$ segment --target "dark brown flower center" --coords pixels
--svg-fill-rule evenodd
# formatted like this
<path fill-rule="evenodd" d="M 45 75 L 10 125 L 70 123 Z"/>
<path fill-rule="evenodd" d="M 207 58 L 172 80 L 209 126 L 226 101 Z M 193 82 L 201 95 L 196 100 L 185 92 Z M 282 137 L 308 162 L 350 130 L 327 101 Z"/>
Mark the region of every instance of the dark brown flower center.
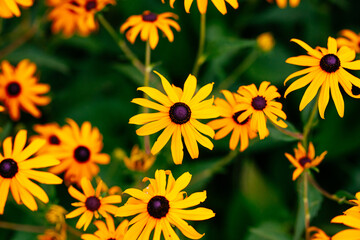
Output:
<path fill-rule="evenodd" d="M 153 13 L 149 11 L 145 11 L 142 15 L 142 16 L 143 21 L 150 22 L 155 22 L 157 19 L 157 14 Z"/>
<path fill-rule="evenodd" d="M 60 143 L 60 142 L 59 138 L 55 135 L 51 135 L 48 139 L 49 143 L 53 145 L 59 145 Z"/>
<path fill-rule="evenodd" d="M 97 4 L 95 0 L 91 0 L 87 1 L 85 5 L 85 9 L 88 11 L 90 11 L 95 8 L 96 8 Z"/>
<path fill-rule="evenodd" d="M 0 164 L 0 176 L 4 178 L 13 178 L 16 174 L 18 171 L 18 166 L 16 162 L 12 159 L 8 158 L 9 159 L 4 159 Z"/>
<path fill-rule="evenodd" d="M 171 121 L 177 124 L 183 124 L 189 121 L 191 116 L 191 111 L 188 105 L 185 105 L 187 104 L 181 102 L 177 102 L 172 106 L 170 108 L 169 114 Z"/>
<path fill-rule="evenodd" d="M 10 95 L 11 97 L 15 97 L 19 95 L 21 91 L 21 86 L 16 82 L 11 82 L 6 86 L 6 90 L 9 96 Z"/>
<path fill-rule="evenodd" d="M 80 146 L 76 148 L 74 152 L 74 157 L 78 162 L 83 163 L 87 162 L 89 160 L 90 156 L 90 152 L 88 148 L 84 146 Z"/>
<path fill-rule="evenodd" d="M 232 117 L 235 122 L 240 125 L 244 125 L 245 124 L 249 121 L 249 117 L 244 120 L 245 121 L 240 122 L 238 121 L 238 117 L 245 111 L 240 111 L 235 113 L 234 113 Z"/>
<path fill-rule="evenodd" d="M 150 216 L 159 219 L 166 216 L 169 211 L 170 205 L 169 207 L 169 202 L 165 197 L 161 196 L 153 196 L 155 197 L 151 198 L 147 205 L 147 210 Z"/>
<path fill-rule="evenodd" d="M 96 197 L 95 196 L 91 196 L 86 199 L 85 204 L 86 208 L 90 211 L 95 211 L 99 209 L 101 204 L 100 200 Z"/>
<path fill-rule="evenodd" d="M 109 240 L 117 240 L 114 238 L 108 238 L 110 239 L 106 239 Z"/>
<path fill-rule="evenodd" d="M 311 163 L 311 159 L 308 158 L 308 157 L 304 157 L 300 159 L 299 162 L 302 167 L 304 167 L 306 163 Z"/>
<path fill-rule="evenodd" d="M 324 56 L 323 56 L 320 61 L 320 65 L 321 69 L 329 73 L 330 73 L 334 72 L 338 70 L 340 66 L 340 60 L 336 55 L 332 54 L 328 54 Z"/>
<path fill-rule="evenodd" d="M 259 96 L 252 98 L 252 102 L 251 104 L 255 110 L 263 110 L 267 105 L 267 103 L 264 97 L 260 96 Z"/>

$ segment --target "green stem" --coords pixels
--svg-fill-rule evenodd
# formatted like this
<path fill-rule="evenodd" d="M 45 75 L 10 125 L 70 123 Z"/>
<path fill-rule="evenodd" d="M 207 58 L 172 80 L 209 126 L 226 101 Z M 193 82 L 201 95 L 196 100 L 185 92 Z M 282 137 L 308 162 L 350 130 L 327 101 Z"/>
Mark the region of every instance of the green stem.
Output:
<path fill-rule="evenodd" d="M 239 77 L 240 76 L 253 64 L 259 55 L 259 50 L 256 48 L 254 48 L 251 52 L 241 63 L 227 78 L 220 83 L 218 87 L 218 91 L 215 92 L 217 92 L 224 89 L 229 89 L 229 88 Z"/>
<path fill-rule="evenodd" d="M 300 133 L 296 132 L 292 132 L 283 128 L 282 128 L 275 124 L 272 125 L 275 126 L 276 129 L 286 135 L 294 138 L 299 140 L 300 142 L 303 138 L 303 135 Z"/>
<path fill-rule="evenodd" d="M 317 96 L 314 106 L 311 112 L 308 120 L 305 126 L 304 127 L 303 132 L 303 136 L 302 143 L 305 149 L 307 148 L 308 138 L 310 132 L 312 127 L 313 127 L 313 121 L 315 117 L 317 110 L 317 108 L 319 96 Z"/>
<path fill-rule="evenodd" d="M 144 82 L 144 86 L 147 87 L 149 86 L 149 82 L 151 70 L 152 70 L 151 61 L 151 50 L 149 41 L 150 40 L 146 41 L 145 58 L 145 65 Z M 147 136 L 144 136 L 144 144 L 145 152 L 148 154 L 150 154 L 151 150 L 150 149 L 150 139 L 149 135 L 145 135 Z M 144 108 L 144 113 L 148 113 L 149 112 L 148 108 Z M 147 98 L 147 96 L 144 92 L 144 98 Z"/>
<path fill-rule="evenodd" d="M 13 223 L 2 221 L 0 221 L 0 228 L 8 229 L 17 231 L 21 231 L 35 233 L 42 233 L 44 232 L 46 228 L 42 226 L 37 226 L 21 224 Z"/>
<path fill-rule="evenodd" d="M 119 47 L 123 52 L 128 59 L 133 65 L 133 66 L 137 68 L 140 72 L 145 73 L 145 67 L 132 51 L 128 47 L 123 39 L 119 37 L 119 35 L 117 33 L 107 20 L 100 14 L 97 15 L 99 21 L 107 31 Z"/>
<path fill-rule="evenodd" d="M 200 29 L 199 46 L 195 63 L 193 69 L 192 74 L 196 77 L 197 77 L 200 67 L 205 61 L 205 57 L 203 56 L 204 50 L 205 41 L 206 31 L 206 14 L 204 13 L 205 14 L 201 14 L 200 23 Z"/>
<path fill-rule="evenodd" d="M 308 199 L 308 172 L 306 171 L 305 170 L 303 174 L 304 190 L 303 194 L 304 210 L 305 230 L 305 238 L 306 240 L 310 240 L 310 233 L 311 232 L 307 231 L 310 225 L 310 215 Z"/>

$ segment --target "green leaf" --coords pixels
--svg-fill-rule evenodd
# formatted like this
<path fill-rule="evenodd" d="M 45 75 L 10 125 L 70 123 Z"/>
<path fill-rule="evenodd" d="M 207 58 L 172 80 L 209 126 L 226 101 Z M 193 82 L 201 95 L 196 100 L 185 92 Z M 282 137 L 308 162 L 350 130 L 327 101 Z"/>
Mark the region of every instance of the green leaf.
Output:
<path fill-rule="evenodd" d="M 287 229 L 285 228 L 283 224 L 278 223 L 274 222 L 266 222 L 255 228 L 250 228 L 250 234 L 244 239 L 247 240 L 291 240 L 291 236 L 287 233 Z"/>

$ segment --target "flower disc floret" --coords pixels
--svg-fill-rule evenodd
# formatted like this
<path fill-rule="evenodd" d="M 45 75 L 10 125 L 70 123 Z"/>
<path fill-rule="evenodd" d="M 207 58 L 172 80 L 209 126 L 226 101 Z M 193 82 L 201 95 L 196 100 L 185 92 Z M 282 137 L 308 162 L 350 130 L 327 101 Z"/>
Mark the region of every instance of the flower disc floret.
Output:
<path fill-rule="evenodd" d="M 98 3 L 94 0 L 91 0 L 87 1 L 85 5 L 85 9 L 88 11 L 90 11 L 96 8 L 97 4 Z"/>
<path fill-rule="evenodd" d="M 19 95 L 21 91 L 21 86 L 16 82 L 12 82 L 10 83 L 6 86 L 6 90 L 7 94 L 11 97 L 15 97 Z"/>
<path fill-rule="evenodd" d="M 149 214 L 151 216 L 155 218 L 159 219 L 166 216 L 169 211 L 170 206 L 169 205 L 169 201 L 163 196 L 155 196 L 151 198 L 147 205 L 147 211 Z"/>
<path fill-rule="evenodd" d="M 339 59 L 336 55 L 332 54 L 328 54 L 324 56 L 323 56 L 320 61 L 320 65 L 321 69 L 329 73 L 335 72 L 339 69 L 341 64 Z"/>
<path fill-rule="evenodd" d="M 143 12 L 142 17 L 143 21 L 150 22 L 155 22 L 157 20 L 158 16 L 157 14 L 149 11 L 144 11 L 144 14 Z"/>
<path fill-rule="evenodd" d="M 171 106 L 170 109 L 169 114 L 171 121 L 177 124 L 183 124 L 189 121 L 191 117 L 191 110 L 189 106 L 184 103 L 178 102 Z"/>
<path fill-rule="evenodd" d="M 267 104 L 265 98 L 261 96 L 257 96 L 253 98 L 251 104 L 255 110 L 257 110 L 261 111 L 265 108 Z"/>
<path fill-rule="evenodd" d="M 4 159 L 0 164 L 0 176 L 4 178 L 13 178 L 16 174 L 18 171 L 18 166 L 16 162 L 12 159 L 8 158 L 9 159 Z"/>
<path fill-rule="evenodd" d="M 89 160 L 90 156 L 90 152 L 88 148 L 84 146 L 81 146 L 77 147 L 74 151 L 74 157 L 78 162 L 83 163 L 87 162 Z"/>
<path fill-rule="evenodd" d="M 91 196 L 86 199 L 85 204 L 86 208 L 90 211 L 94 211 L 93 212 L 99 209 L 101 205 L 101 203 L 99 199 L 100 198 L 98 198 L 94 196 Z"/>

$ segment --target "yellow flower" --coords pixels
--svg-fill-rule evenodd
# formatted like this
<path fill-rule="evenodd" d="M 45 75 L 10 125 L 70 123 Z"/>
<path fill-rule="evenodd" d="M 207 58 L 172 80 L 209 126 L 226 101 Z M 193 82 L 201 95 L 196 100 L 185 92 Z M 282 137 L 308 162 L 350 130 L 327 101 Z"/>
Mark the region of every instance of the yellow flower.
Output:
<path fill-rule="evenodd" d="M 336 39 L 337 41 L 338 47 L 347 46 L 352 49 L 354 49 L 356 53 L 360 53 L 360 34 L 356 34 L 356 33 L 350 30 L 346 29 L 342 30 L 339 34 L 342 36 Z"/>
<path fill-rule="evenodd" d="M 35 140 L 36 139 L 42 139 L 46 141 L 46 144 L 39 150 L 38 154 L 45 153 L 51 153 L 58 150 L 59 146 L 60 146 L 61 142 L 59 138 L 56 133 L 57 132 L 61 131 L 61 130 L 60 126 L 56 123 L 48 123 L 50 124 L 45 124 L 43 125 L 37 124 L 33 126 L 34 131 L 38 133 L 39 135 L 31 137 L 31 141 Z"/>
<path fill-rule="evenodd" d="M 57 166 L 51 168 L 50 172 L 58 174 L 65 172 L 64 178 L 67 184 L 75 182 L 79 185 L 82 177 L 85 177 L 89 179 L 98 174 L 99 170 L 99 166 L 96 164 L 108 164 L 110 161 L 110 155 L 100 152 L 103 146 L 102 137 L 97 127 L 92 128 L 91 123 L 87 121 L 82 124 L 81 129 L 72 119 L 67 119 L 68 125 L 64 126 L 61 131 L 55 133 L 59 137 L 61 144 L 55 152 L 55 150 L 51 153 L 58 158 L 62 162 Z"/>
<path fill-rule="evenodd" d="M 66 240 L 66 236 L 64 235 L 62 235 L 52 229 L 47 229 L 43 235 L 38 235 L 37 238 L 39 240 Z"/>
<path fill-rule="evenodd" d="M 70 37 L 76 33 L 82 36 L 87 36 L 98 28 L 98 24 L 95 20 L 95 14 L 100 11 L 108 4 L 115 4 L 115 0 L 67 0 L 60 2 L 56 0 L 51 0 L 46 3 L 54 8 L 49 14 L 48 18 L 53 21 L 52 27 L 52 31 L 55 33 L 62 31 L 65 37 Z"/>
<path fill-rule="evenodd" d="M 331 238 L 322 230 L 316 227 L 310 227 L 306 230 L 311 233 L 312 232 L 314 233 L 311 236 L 310 240 L 331 240 Z"/>
<path fill-rule="evenodd" d="M 13 16 L 19 17 L 21 14 L 20 10 L 18 6 L 19 5 L 23 7 L 29 7 L 33 5 L 33 0 L 0 0 L 0 17 L 3 18 L 10 18 L 15 17 Z"/>
<path fill-rule="evenodd" d="M 215 99 L 215 104 L 220 114 L 223 118 L 214 120 L 207 124 L 215 130 L 221 129 L 215 134 L 214 139 L 217 140 L 223 138 L 233 131 L 231 135 L 230 142 L 230 149 L 233 150 L 237 147 L 239 140 L 241 141 L 240 147 L 240 151 L 244 151 L 248 146 L 249 142 L 249 138 L 252 139 L 257 136 L 256 132 L 250 128 L 250 117 L 241 122 L 237 120 L 239 116 L 242 112 L 236 112 L 234 109 L 237 104 L 238 104 L 237 100 L 238 94 L 225 90 L 222 91 L 222 92 L 226 99 L 226 101 L 219 98 Z"/>
<path fill-rule="evenodd" d="M 239 5 L 237 0 L 212 0 L 212 2 L 215 6 L 223 15 L 227 13 L 226 4 L 226 2 L 231 5 L 234 9 L 237 9 Z M 207 10 L 208 0 L 196 0 L 199 11 L 201 14 L 205 14 Z M 184 6 L 187 13 L 189 13 L 190 9 L 191 6 L 194 0 L 184 0 Z M 170 0 L 170 5 L 173 9 L 175 0 Z M 163 4 L 165 1 L 166 0 L 162 0 Z"/>
<path fill-rule="evenodd" d="M 115 228 L 114 222 L 112 218 L 110 218 L 112 217 L 104 219 L 106 220 L 106 224 L 102 221 L 97 221 L 93 224 L 99 229 L 93 234 L 84 234 L 80 237 L 84 240 L 123 240 L 126 232 L 128 228 L 129 221 L 128 220 L 124 220 L 120 223 L 116 229 Z"/>
<path fill-rule="evenodd" d="M 212 210 L 200 207 L 195 209 L 184 209 L 195 206 L 206 200 L 206 191 L 194 193 L 187 197 L 183 190 L 189 183 L 192 175 L 187 172 L 182 175 L 175 181 L 171 171 L 157 170 L 155 174 L 155 179 L 148 178 L 144 178 L 144 182 L 149 180 L 150 184 L 143 191 L 131 188 L 123 192 L 132 196 L 125 205 L 119 208 L 116 215 L 124 217 L 138 215 L 130 221 L 129 225 L 132 225 L 127 232 L 124 239 L 149 239 L 152 231 L 155 228 L 153 239 L 160 240 L 162 231 L 165 239 L 170 239 L 179 240 L 179 238 L 171 226 L 172 225 L 176 226 L 187 238 L 194 239 L 200 239 L 204 234 L 200 234 L 184 220 L 193 220 L 197 221 L 209 219 L 215 216 Z M 168 179 L 166 181 L 166 175 L 168 175 Z"/>
<path fill-rule="evenodd" d="M 298 79 L 289 86 L 285 93 L 284 98 L 291 92 L 310 84 L 304 94 L 299 109 L 301 112 L 316 95 L 321 86 L 318 103 L 319 113 L 322 119 L 324 117 L 324 113 L 329 100 L 329 91 L 330 91 L 338 113 L 341 118 L 344 114 L 344 101 L 339 88 L 339 83 L 348 95 L 359 98 L 360 96 L 354 96 L 352 93 L 352 84 L 360 88 L 360 79 L 347 72 L 344 68 L 352 70 L 360 70 L 360 60 L 354 61 L 355 57 L 355 51 L 345 46 L 344 46 L 337 50 L 337 43 L 335 39 L 329 36 L 328 41 L 328 49 L 319 47 L 314 49 L 302 41 L 297 39 L 290 40 L 298 44 L 306 50 L 310 56 L 304 55 L 288 58 L 285 62 L 292 64 L 302 66 L 307 66 L 308 68 L 298 71 L 288 76 L 285 81 L 284 84 L 290 79 L 306 74 L 306 75 Z"/>
<path fill-rule="evenodd" d="M 60 230 L 62 225 L 65 223 L 65 215 L 67 212 L 62 206 L 56 205 L 52 205 L 46 213 L 45 216 L 47 221 L 52 224 L 56 224 L 56 229 Z"/>
<path fill-rule="evenodd" d="M 130 157 L 129 159 L 126 155 L 124 158 L 124 162 L 127 168 L 133 171 L 137 171 L 146 172 L 153 164 L 156 158 L 154 155 L 145 153 L 145 151 L 138 149 L 140 148 L 136 145 L 132 148 Z"/>
<path fill-rule="evenodd" d="M 12 143 L 12 137 L 7 137 L 3 143 L 3 149 L 4 155 L 0 155 L 0 214 L 3 214 L 9 190 L 10 189 L 14 199 L 18 205 L 22 203 L 32 211 L 36 211 L 38 208 L 33 196 L 37 197 L 41 202 L 48 203 L 49 199 L 44 190 L 30 180 L 32 179 L 45 184 L 61 184 L 63 180 L 51 173 L 34 170 L 31 168 L 43 168 L 59 164 L 59 161 L 50 155 L 42 155 L 31 158 L 46 142 L 42 140 L 36 140 L 32 142 L 26 147 L 25 146 L 27 138 L 27 130 L 20 130 L 15 137 L 14 146 Z"/>
<path fill-rule="evenodd" d="M 251 118 L 250 125 L 251 129 L 259 132 L 260 139 L 263 139 L 270 134 L 266 126 L 267 118 L 270 119 L 273 124 L 277 125 L 282 128 L 286 128 L 287 124 L 283 121 L 278 119 L 278 117 L 286 119 L 286 114 L 282 110 L 282 104 L 273 100 L 282 96 L 277 92 L 277 88 L 273 85 L 269 86 L 270 82 L 265 81 L 261 83 L 258 91 L 254 84 L 239 87 L 238 91 L 237 91 L 240 96 L 237 98 L 240 103 L 235 106 L 234 111 L 237 112 L 242 112 L 237 119 L 240 123 L 244 121 L 249 117 Z"/>
<path fill-rule="evenodd" d="M 263 51 L 266 52 L 268 52 L 272 50 L 275 44 L 275 41 L 273 36 L 270 32 L 266 32 L 259 35 L 256 40 L 257 42 L 258 47 Z"/>
<path fill-rule="evenodd" d="M 195 94 L 197 82 L 196 77 L 190 74 L 184 84 L 184 91 L 181 89 L 170 84 L 162 75 L 155 71 L 155 72 L 161 79 L 163 87 L 167 95 L 165 95 L 156 89 L 149 87 L 141 87 L 137 89 L 142 91 L 161 104 L 156 103 L 144 98 L 134 98 L 132 102 L 148 108 L 154 109 L 160 112 L 152 113 L 145 113 L 136 115 L 129 120 L 130 124 L 144 125 L 135 132 L 140 136 L 144 136 L 153 134 L 165 128 L 151 149 L 151 153 L 155 155 L 162 149 L 172 136 L 171 147 L 172 156 L 175 164 L 181 164 L 183 159 L 183 144 L 181 139 L 182 135 L 191 158 L 198 158 L 199 152 L 197 142 L 209 149 L 213 148 L 212 142 L 206 137 L 201 134 L 202 133 L 212 138 L 215 134 L 212 128 L 198 121 L 197 119 L 207 119 L 216 117 L 219 115 L 213 104 L 213 99 L 204 100 L 211 92 L 213 87 L 213 83 L 208 84 L 202 88 Z"/>
<path fill-rule="evenodd" d="M 279 8 L 285 8 L 287 5 L 288 0 L 276 0 L 276 2 Z M 293 8 L 298 6 L 300 2 L 300 0 L 289 0 L 289 3 L 290 7 L 294 7 Z M 273 0 L 266 0 L 270 3 L 272 3 L 275 1 Z"/>
<path fill-rule="evenodd" d="M 117 195 L 112 195 L 102 198 L 100 195 L 102 186 L 102 182 L 100 182 L 95 191 L 92 186 L 90 180 L 85 177 L 81 179 L 81 187 L 84 193 L 84 194 L 80 192 L 71 185 L 68 190 L 70 195 L 81 202 L 72 203 L 72 206 L 79 207 L 65 216 L 68 218 L 73 218 L 78 216 L 82 214 L 77 223 L 75 228 L 81 229 L 84 225 L 84 232 L 91 222 L 94 216 L 99 219 L 99 214 L 106 218 L 111 218 L 111 214 L 110 216 L 109 213 L 114 215 L 118 208 L 112 204 L 121 203 L 121 196 Z"/>
<path fill-rule="evenodd" d="M 50 86 L 47 84 L 42 84 L 38 83 L 38 80 L 34 75 L 36 71 L 36 65 L 25 59 L 20 62 L 15 69 L 8 61 L 2 61 L 1 64 L 2 73 L 0 73 L 0 100 L 3 101 L 10 114 L 11 119 L 17 121 L 20 117 L 20 108 L 28 112 L 32 115 L 37 118 L 41 117 L 41 112 L 37 109 L 36 105 L 44 106 L 50 102 L 50 98 L 45 96 L 40 96 L 46 93 L 50 90 Z"/>
<path fill-rule="evenodd" d="M 174 39 L 174 35 L 170 27 L 172 27 L 178 31 L 180 31 L 180 27 L 178 23 L 171 19 L 170 18 L 178 19 L 178 16 L 176 14 L 169 12 L 159 14 L 153 13 L 149 11 L 144 11 L 142 15 L 134 15 L 128 18 L 124 24 L 120 28 L 121 33 L 125 32 L 127 28 L 131 28 L 126 32 L 126 37 L 133 45 L 139 33 L 142 41 L 149 41 L 151 47 L 153 50 L 157 46 L 159 39 L 158 29 L 161 30 L 171 43 Z"/>
<path fill-rule="evenodd" d="M 332 237 L 331 240 L 358 240 L 360 235 L 360 214 L 359 212 L 348 215 L 341 215 L 336 217 L 331 220 L 332 223 L 340 223 L 352 228 L 354 229 L 347 229 L 339 232 Z"/>
<path fill-rule="evenodd" d="M 298 148 L 294 150 L 295 155 L 294 157 L 286 152 L 285 155 L 288 159 L 296 168 L 296 169 L 293 173 L 293 180 L 296 180 L 301 173 L 306 169 L 318 166 L 324 158 L 327 153 L 327 151 L 324 152 L 319 156 L 315 158 L 315 150 L 313 145 L 310 141 L 309 145 L 308 150 L 307 152 L 300 142 L 299 141 L 298 144 Z"/>

